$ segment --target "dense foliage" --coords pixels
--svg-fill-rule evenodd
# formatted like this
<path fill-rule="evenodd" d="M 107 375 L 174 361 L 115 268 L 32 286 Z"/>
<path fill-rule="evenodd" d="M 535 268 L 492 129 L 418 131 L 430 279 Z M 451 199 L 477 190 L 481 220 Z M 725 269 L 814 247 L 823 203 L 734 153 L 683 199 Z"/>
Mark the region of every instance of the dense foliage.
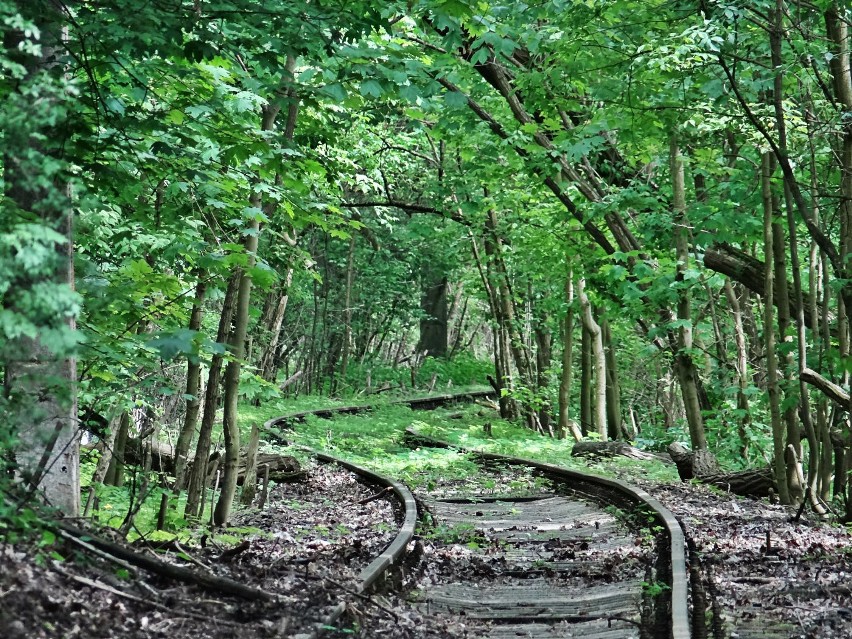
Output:
<path fill-rule="evenodd" d="M 452 0 L 377 3 L 334 0 L 305 3 L 248 0 L 2 2 L 3 208 L 0 223 L 0 334 L 4 381 L 0 443 L 32 489 L 66 462 L 55 462 L 86 431 L 101 445 L 92 483 L 122 484 L 128 443 L 171 439 L 178 464 L 170 488 L 188 489 L 187 515 L 195 516 L 208 469 L 203 463 L 222 440 L 223 488 L 215 518 L 228 520 L 242 439 L 236 404 L 310 394 L 355 397 L 489 382 L 501 392 L 500 414 L 546 436 L 623 438 L 661 449 L 674 440 L 712 451 L 731 469 L 771 463 L 780 498 L 826 510 L 834 501 L 852 518 L 847 479 L 852 459 L 849 407 L 852 211 L 852 83 L 849 9 L 840 2 L 555 0 L 534 4 Z M 142 494 L 152 489 L 144 466 L 129 475 Z"/>

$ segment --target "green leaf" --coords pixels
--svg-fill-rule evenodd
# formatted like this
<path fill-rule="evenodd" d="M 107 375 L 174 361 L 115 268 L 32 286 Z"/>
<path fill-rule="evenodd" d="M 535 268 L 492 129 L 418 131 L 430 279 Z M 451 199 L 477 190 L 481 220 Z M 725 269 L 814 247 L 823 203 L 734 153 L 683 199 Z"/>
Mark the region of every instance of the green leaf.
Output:
<path fill-rule="evenodd" d="M 342 102 L 347 98 L 347 92 L 341 83 L 333 83 L 324 86 L 321 90 L 321 92 L 338 102 Z"/>
<path fill-rule="evenodd" d="M 445 94 L 445 100 L 448 106 L 455 108 L 466 107 L 467 105 L 467 97 L 463 94 L 459 92 L 452 91 Z"/>
<path fill-rule="evenodd" d="M 366 97 L 373 97 L 377 98 L 382 96 L 384 92 L 381 84 L 375 80 L 368 80 L 361 83 L 360 89 L 360 93 Z"/>

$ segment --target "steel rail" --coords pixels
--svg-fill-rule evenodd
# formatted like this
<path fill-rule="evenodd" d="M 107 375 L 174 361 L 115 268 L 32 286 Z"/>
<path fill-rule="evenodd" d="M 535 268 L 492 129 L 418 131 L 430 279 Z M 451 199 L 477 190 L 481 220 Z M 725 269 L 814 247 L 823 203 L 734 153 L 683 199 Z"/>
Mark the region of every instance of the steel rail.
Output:
<path fill-rule="evenodd" d="M 672 513 L 656 499 L 643 490 L 620 480 L 601 476 L 538 461 L 475 450 L 469 450 L 421 434 L 408 427 L 406 434 L 412 441 L 421 442 L 426 445 L 455 449 L 475 456 L 485 461 L 533 468 L 547 476 L 570 483 L 570 487 L 573 491 L 600 497 L 602 486 L 606 493 L 619 495 L 622 499 L 634 504 L 642 504 L 650 510 L 666 532 L 668 539 L 668 561 L 670 572 L 670 591 L 671 639 L 691 639 L 688 602 L 688 584 L 686 570 L 685 538 L 682 528 Z"/>
<path fill-rule="evenodd" d="M 691 639 L 688 602 L 688 582 L 686 572 L 685 538 L 683 531 L 673 514 L 656 499 L 644 491 L 623 481 L 533 460 L 461 448 L 439 440 L 424 436 L 409 428 L 405 434 L 429 445 L 452 448 L 475 455 L 482 460 L 531 467 L 548 476 L 570 482 L 572 490 L 600 497 L 601 489 L 608 493 L 620 495 L 623 501 L 646 506 L 664 529 L 668 538 L 668 564 L 670 571 L 670 593 L 671 639 Z M 368 590 L 403 556 L 414 533 L 417 517 L 416 503 L 408 488 L 394 480 L 342 459 L 301 446 L 322 461 L 338 464 L 355 472 L 371 483 L 391 487 L 405 510 L 405 520 L 396 537 L 359 575 L 358 593 Z M 309 416 L 329 418 L 339 414 L 355 414 L 376 409 L 376 405 L 344 406 L 291 413 L 270 419 L 264 425 L 264 430 L 282 439 L 274 429 L 282 426 L 286 427 Z M 457 401 L 469 401 L 494 395 L 492 391 L 479 391 L 470 393 L 448 394 L 410 400 L 395 400 L 391 405 L 407 405 L 414 409 L 427 409 Z M 312 639 L 321 635 L 324 627 L 332 626 L 346 609 L 342 600 L 321 623 L 316 625 L 312 633 L 300 635 L 295 639 Z"/>
<path fill-rule="evenodd" d="M 413 537 L 418 515 L 415 499 L 409 489 L 403 484 L 395 480 L 343 459 L 301 445 L 298 447 L 308 452 L 321 462 L 334 464 L 351 471 L 358 475 L 368 483 L 391 488 L 393 493 L 404 512 L 404 519 L 394 538 L 379 555 L 375 557 L 358 575 L 358 581 L 352 589 L 360 595 L 368 591 L 394 566 L 398 564 L 405 553 L 408 544 Z M 310 632 L 295 635 L 293 639 L 315 639 L 336 622 L 346 609 L 345 597 L 341 597 L 339 601 L 322 621 L 316 624 Z M 264 430 L 271 434 L 275 434 L 272 428 L 283 419 L 289 419 L 288 415 L 268 420 L 264 425 Z"/>

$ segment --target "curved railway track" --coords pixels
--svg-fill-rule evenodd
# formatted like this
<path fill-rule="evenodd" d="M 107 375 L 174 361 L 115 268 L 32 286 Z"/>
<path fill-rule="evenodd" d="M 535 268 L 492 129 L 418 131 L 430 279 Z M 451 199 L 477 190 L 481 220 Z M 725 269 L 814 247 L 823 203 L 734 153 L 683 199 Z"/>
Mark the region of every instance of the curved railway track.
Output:
<path fill-rule="evenodd" d="M 365 567 L 358 575 L 358 581 L 354 588 L 355 592 L 360 594 L 370 591 L 404 555 L 407 547 L 414 535 L 418 512 L 415 500 L 408 488 L 399 482 L 352 463 L 324 453 L 312 451 L 317 460 L 327 463 L 332 463 L 352 471 L 366 483 L 390 488 L 397 502 L 402 521 L 396 534 L 388 546 Z M 329 611 L 324 618 L 316 623 L 311 632 L 297 635 L 293 639 L 311 639 L 320 636 L 325 630 L 333 626 L 346 610 L 346 598 L 342 598 Z"/>
<path fill-rule="evenodd" d="M 500 639 L 512 637 L 615 639 L 633 637 L 641 639 L 690 638 L 686 569 L 683 532 L 672 514 L 650 495 L 623 482 L 539 462 L 480 452 L 471 452 L 495 487 L 486 493 L 465 494 L 439 489 L 417 497 L 434 521 L 430 544 L 450 551 L 442 556 L 458 556 L 459 567 L 445 560 L 411 594 L 420 610 L 457 614 L 484 635 Z M 318 452 L 319 460 L 338 462 L 373 483 L 392 487 L 405 518 L 393 543 L 361 573 L 359 591 L 368 592 L 392 566 L 400 562 L 413 535 L 417 512 L 411 493 L 399 483 L 342 460 Z M 264 426 L 270 434 L 312 415 L 324 417 L 368 411 L 369 405 L 295 413 L 271 419 Z M 414 408 L 473 399 L 467 394 L 403 402 Z M 507 479 L 519 472 L 539 476 L 535 489 L 509 490 L 501 487 L 523 484 Z M 409 430 L 406 437 L 411 446 L 449 446 Z M 316 628 L 315 637 L 342 614 L 346 605 L 342 600 Z"/>

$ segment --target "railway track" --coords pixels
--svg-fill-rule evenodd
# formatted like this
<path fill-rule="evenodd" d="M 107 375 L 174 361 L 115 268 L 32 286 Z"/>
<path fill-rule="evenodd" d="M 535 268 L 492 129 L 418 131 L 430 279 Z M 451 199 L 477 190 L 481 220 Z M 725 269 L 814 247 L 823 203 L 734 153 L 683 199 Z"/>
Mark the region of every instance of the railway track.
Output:
<path fill-rule="evenodd" d="M 683 532 L 671 513 L 647 493 L 620 481 L 529 460 L 476 452 L 472 453 L 493 489 L 472 494 L 441 485 L 416 497 L 433 520 L 427 543 L 443 559 L 432 566 L 427 552 L 425 575 L 410 596 L 421 611 L 460 615 L 474 633 L 498 639 L 576 637 L 595 639 L 686 639 L 690 637 Z M 364 570 L 361 590 L 366 592 L 400 561 L 413 534 L 414 506 L 406 487 L 361 468 L 321 454 L 353 470 L 376 484 L 391 485 L 406 517 L 394 542 Z M 266 423 L 266 431 L 273 432 L 313 414 L 325 417 L 364 411 L 370 407 L 341 407 L 278 417 Z M 406 439 L 412 447 L 447 447 L 446 443 L 424 437 L 409 429 Z M 317 628 L 316 637 L 342 613 L 345 607 L 342 601 Z M 441 398 L 441 402 L 459 401 L 452 395 Z M 519 475 L 535 481 L 516 481 Z"/>
<path fill-rule="evenodd" d="M 495 638 L 526 637 L 549 639 L 559 637 L 582 637 L 591 639 L 660 638 L 688 639 L 689 634 L 683 533 L 671 513 L 646 493 L 620 481 L 527 460 L 485 453 L 473 453 L 473 457 L 492 475 L 497 492 L 463 495 L 441 492 L 424 497 L 439 529 L 467 528 L 477 540 L 467 561 L 480 568 L 468 579 L 459 579 L 458 571 L 445 570 L 446 577 L 415 593 L 422 608 L 455 612 L 487 624 L 486 636 Z M 519 471 L 531 471 L 545 482 L 532 491 L 511 479 Z M 444 443 L 407 431 L 411 445 L 447 447 Z M 518 486 L 513 490 L 500 490 L 501 485 Z"/>

